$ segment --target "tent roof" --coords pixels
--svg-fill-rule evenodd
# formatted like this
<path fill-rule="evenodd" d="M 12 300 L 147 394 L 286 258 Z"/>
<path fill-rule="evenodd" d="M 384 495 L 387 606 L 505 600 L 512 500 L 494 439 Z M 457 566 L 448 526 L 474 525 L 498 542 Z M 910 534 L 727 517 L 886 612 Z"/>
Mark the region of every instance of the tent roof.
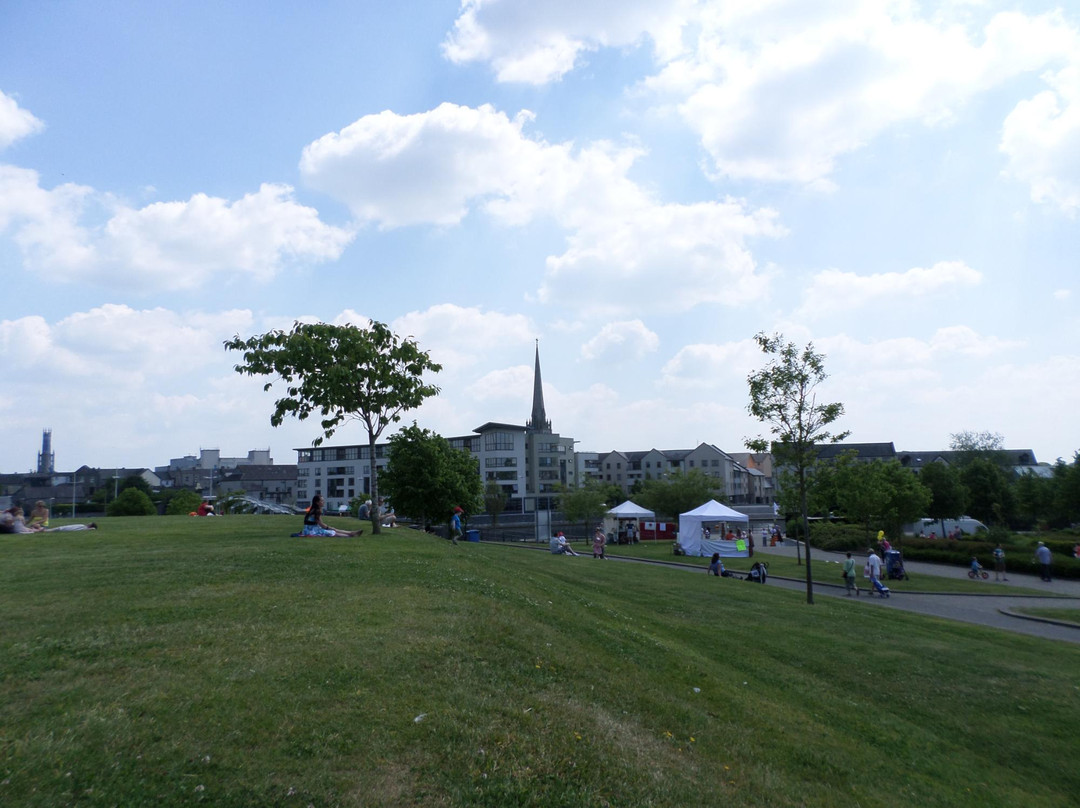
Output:
<path fill-rule="evenodd" d="M 723 520 L 728 521 L 749 521 L 749 517 L 733 509 L 714 500 L 710 501 L 697 508 L 682 514 L 680 516 L 694 517 Z"/>
<path fill-rule="evenodd" d="M 655 516 L 654 512 L 638 505 L 627 499 L 625 502 L 607 511 L 607 514 L 619 518 L 628 518 L 651 517 Z"/>

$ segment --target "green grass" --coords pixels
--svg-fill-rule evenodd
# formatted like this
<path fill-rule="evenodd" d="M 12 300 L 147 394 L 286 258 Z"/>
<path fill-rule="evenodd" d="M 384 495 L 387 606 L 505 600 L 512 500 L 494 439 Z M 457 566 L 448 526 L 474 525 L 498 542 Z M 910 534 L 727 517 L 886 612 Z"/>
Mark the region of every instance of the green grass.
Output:
<path fill-rule="evenodd" d="M 725 586 L 682 570 L 568 558 L 517 548 L 447 543 L 403 529 L 360 539 L 291 539 L 297 520 L 275 517 L 105 519 L 96 533 L 7 536 L 0 544 L 0 804 L 16 806 L 394 806 L 1072 806 L 1079 791 L 1080 647 L 827 598 L 807 607 L 801 594 L 770 587 Z"/>
<path fill-rule="evenodd" d="M 913 574 L 906 580 L 886 580 L 891 590 L 897 592 L 963 593 L 1049 596 L 1045 590 L 1023 587 L 993 587 L 993 580 L 975 580 L 964 578 L 952 578 L 922 574 Z M 676 557 L 672 554 L 670 542 L 642 542 L 635 545 L 607 547 L 608 554 L 708 567 L 709 559 L 705 557 Z M 795 558 L 759 552 L 752 558 L 736 558 L 724 559 L 724 566 L 732 571 L 747 572 L 754 561 L 761 560 L 767 562 L 770 575 L 805 580 L 805 563 L 799 564 Z M 843 585 L 841 574 L 842 565 L 813 554 L 811 567 L 815 583 Z M 865 556 L 856 556 L 857 585 L 862 588 L 870 583 L 861 576 Z"/>
<path fill-rule="evenodd" d="M 1043 617 L 1075 623 L 1080 625 L 1080 609 L 1069 609 L 1035 608 L 1027 607 L 1016 610 L 1021 613 L 1039 617 Z"/>

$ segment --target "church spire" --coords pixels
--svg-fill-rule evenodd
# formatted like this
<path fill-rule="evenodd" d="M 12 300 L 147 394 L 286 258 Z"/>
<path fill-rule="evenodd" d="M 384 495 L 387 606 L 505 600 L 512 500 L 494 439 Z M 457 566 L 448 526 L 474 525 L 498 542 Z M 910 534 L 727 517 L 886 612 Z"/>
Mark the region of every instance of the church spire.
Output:
<path fill-rule="evenodd" d="M 547 419 L 544 405 L 538 343 L 537 339 L 536 344 L 532 413 L 530 421 L 526 425 L 528 429 L 534 432 L 551 433 L 551 424 Z"/>

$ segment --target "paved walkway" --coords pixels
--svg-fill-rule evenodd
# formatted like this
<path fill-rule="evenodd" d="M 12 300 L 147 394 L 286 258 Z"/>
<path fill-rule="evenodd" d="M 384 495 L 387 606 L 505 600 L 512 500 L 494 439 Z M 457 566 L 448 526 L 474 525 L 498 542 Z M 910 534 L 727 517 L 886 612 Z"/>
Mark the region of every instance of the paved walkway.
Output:
<path fill-rule="evenodd" d="M 1049 583 L 1040 581 L 1039 576 L 1010 572 L 1007 582 L 986 581 L 986 594 L 944 594 L 894 593 L 889 599 L 861 596 L 858 600 L 876 607 L 891 608 L 1003 629 L 1045 638 L 1080 643 L 1080 628 L 1019 616 L 1014 610 L 1029 607 L 1080 609 L 1080 581 L 1056 580 Z M 967 578 L 967 568 L 910 561 L 904 564 L 909 574 Z M 846 597 L 845 586 L 814 582 L 814 596 Z M 805 592 L 805 581 L 770 577 L 768 584 Z M 812 550 L 812 563 L 819 561 L 842 561 L 846 554 Z M 1054 594 L 1054 598 L 1009 594 L 1008 590 L 1014 587 L 1047 591 Z M 757 553 L 796 556 L 796 547 L 791 546 L 759 548 Z"/>

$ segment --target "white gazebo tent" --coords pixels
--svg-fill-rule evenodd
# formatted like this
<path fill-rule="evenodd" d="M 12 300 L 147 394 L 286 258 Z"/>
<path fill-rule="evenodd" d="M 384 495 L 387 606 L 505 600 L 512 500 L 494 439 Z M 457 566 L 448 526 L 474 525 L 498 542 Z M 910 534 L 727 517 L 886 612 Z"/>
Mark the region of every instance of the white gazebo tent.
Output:
<path fill-rule="evenodd" d="M 636 521 L 642 519 L 656 518 L 654 512 L 636 504 L 629 500 L 627 500 L 621 504 L 607 511 L 604 528 L 606 534 L 618 534 L 618 524 L 620 520 Z"/>
<path fill-rule="evenodd" d="M 749 540 L 724 540 L 721 535 L 721 525 L 732 522 L 749 523 L 749 517 L 713 499 L 701 506 L 679 516 L 679 543 L 688 556 L 709 556 L 718 552 L 723 557 L 749 557 Z M 709 527 L 715 538 L 703 539 L 703 527 Z"/>

